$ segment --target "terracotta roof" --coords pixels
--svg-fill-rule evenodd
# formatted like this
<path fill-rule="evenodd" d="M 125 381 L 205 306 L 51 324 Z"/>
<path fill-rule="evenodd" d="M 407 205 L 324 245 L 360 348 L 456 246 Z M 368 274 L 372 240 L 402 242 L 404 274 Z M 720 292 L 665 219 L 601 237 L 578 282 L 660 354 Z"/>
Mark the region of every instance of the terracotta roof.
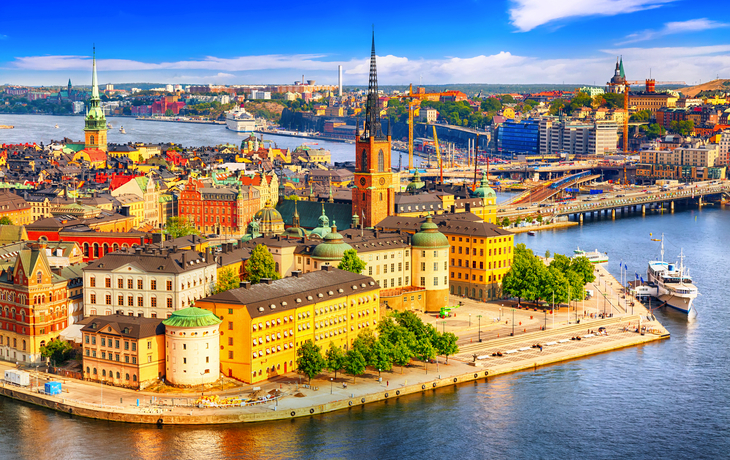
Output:
<path fill-rule="evenodd" d="M 98 316 L 92 316 L 84 320 L 86 324 L 80 331 L 90 333 L 101 333 L 129 338 L 140 339 L 164 334 L 165 328 L 161 318 L 150 318 L 135 316 L 129 316 L 118 314 Z"/>
<path fill-rule="evenodd" d="M 91 149 L 87 148 L 82 151 L 89 155 L 89 157 L 91 162 L 104 161 L 106 161 L 107 157 L 107 155 L 105 151 L 98 149 Z"/>
<path fill-rule="evenodd" d="M 166 249 L 162 250 L 155 246 L 144 248 L 138 246 L 134 248 L 123 249 L 106 254 L 103 258 L 91 261 L 84 271 L 111 271 L 127 265 L 133 266 L 148 273 L 180 273 L 215 264 L 212 260 L 207 262 L 205 253 L 189 250 L 181 250 L 175 251 Z"/>

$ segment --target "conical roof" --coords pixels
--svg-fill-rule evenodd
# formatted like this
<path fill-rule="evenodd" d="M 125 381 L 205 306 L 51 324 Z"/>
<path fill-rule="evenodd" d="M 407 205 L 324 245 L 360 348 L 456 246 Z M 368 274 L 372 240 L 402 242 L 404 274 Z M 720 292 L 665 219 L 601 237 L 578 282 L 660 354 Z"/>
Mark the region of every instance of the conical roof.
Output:
<path fill-rule="evenodd" d="M 433 223 L 432 216 L 429 215 L 421 226 L 420 231 L 413 236 L 411 242 L 413 248 L 448 248 L 449 246 L 448 238 L 438 230 L 438 226 Z"/>
<path fill-rule="evenodd" d="M 480 186 L 474 192 L 475 197 L 484 198 L 496 198 L 496 194 L 493 189 L 489 186 L 488 182 L 487 173 L 483 170 Z"/>
<path fill-rule="evenodd" d="M 214 314 L 211 311 L 195 307 L 188 307 L 183 309 L 173 312 L 171 316 L 163 321 L 166 326 L 175 327 L 202 327 L 216 325 L 221 323 L 221 320 Z"/>

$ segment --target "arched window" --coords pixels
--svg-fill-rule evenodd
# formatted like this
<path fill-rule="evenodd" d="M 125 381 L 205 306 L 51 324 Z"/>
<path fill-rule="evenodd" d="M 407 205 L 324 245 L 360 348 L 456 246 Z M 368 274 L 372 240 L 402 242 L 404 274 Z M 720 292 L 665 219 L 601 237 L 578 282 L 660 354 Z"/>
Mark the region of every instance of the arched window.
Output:
<path fill-rule="evenodd" d="M 383 194 L 384 193 L 380 192 L 380 201 L 383 201 Z"/>
<path fill-rule="evenodd" d="M 137 381 L 137 377 L 136 374 L 133 374 L 132 377 L 133 377 L 133 381 L 135 382 Z"/>
<path fill-rule="evenodd" d="M 88 243 L 84 243 L 83 248 L 84 256 L 88 258 L 89 256 L 89 245 Z"/>
<path fill-rule="evenodd" d="M 92 144 L 93 146 L 95 139 L 93 135 L 92 134 L 90 137 L 90 144 Z"/>
<path fill-rule="evenodd" d="M 384 153 L 382 149 L 380 149 L 378 155 L 378 172 L 384 172 L 385 170 Z"/>
<path fill-rule="evenodd" d="M 106 377 L 106 370 L 102 370 L 102 376 L 105 377 Z"/>
<path fill-rule="evenodd" d="M 36 277 L 37 275 L 37 284 L 41 284 L 42 282 L 42 272 L 40 271 L 38 271 Z"/>
<path fill-rule="evenodd" d="M 361 169 L 364 173 L 365 172 L 368 170 L 367 163 L 367 153 L 365 149 L 364 148 L 361 154 Z"/>
<path fill-rule="evenodd" d="M 120 379 L 120 373 L 118 372 L 116 372 L 116 378 L 119 379 Z"/>

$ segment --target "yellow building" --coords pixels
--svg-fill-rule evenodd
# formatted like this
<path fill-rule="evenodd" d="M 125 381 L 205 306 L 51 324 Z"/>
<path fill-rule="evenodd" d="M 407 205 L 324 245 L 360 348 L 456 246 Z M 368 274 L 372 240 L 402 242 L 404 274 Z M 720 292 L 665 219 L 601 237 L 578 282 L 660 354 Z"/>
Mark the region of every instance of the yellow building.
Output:
<path fill-rule="evenodd" d="M 321 270 L 305 274 L 294 272 L 292 277 L 275 281 L 263 280 L 260 284 L 227 291 L 198 301 L 195 306 L 212 311 L 222 321 L 220 328 L 220 360 L 222 374 L 248 383 L 256 383 L 296 370 L 296 349 L 308 340 L 323 348 L 328 348 L 331 342 L 345 349 L 349 348 L 358 334 L 366 329 L 374 330 L 380 318 L 379 298 L 381 289 L 372 278 L 326 266 Z"/>
<path fill-rule="evenodd" d="M 165 376 L 165 328 L 161 319 L 136 316 L 126 316 L 122 314 L 101 316 L 92 316 L 83 320 L 84 326 L 81 330 L 82 334 L 83 362 L 83 374 L 85 380 L 106 382 L 111 385 L 142 389 Z"/>
<path fill-rule="evenodd" d="M 145 220 L 145 199 L 141 196 L 135 194 L 126 193 L 115 197 L 119 202 L 121 207 L 128 209 L 129 216 L 133 217 L 133 222 L 132 224 L 133 228 L 139 228 Z"/>
<path fill-rule="evenodd" d="M 0 218 L 5 217 L 9 218 L 14 225 L 26 225 L 34 222 L 33 208 L 30 203 L 26 201 L 23 197 L 13 193 L 6 189 L 0 190 Z"/>
<path fill-rule="evenodd" d="M 456 214 L 452 213 L 434 216 L 433 222 L 438 226 L 438 230 L 447 237 L 450 245 L 449 259 L 449 288 L 451 294 L 482 300 L 492 300 L 500 297 L 501 281 L 512 265 L 514 240 L 512 233 L 502 229 L 493 224 L 484 222 L 470 211 Z M 385 230 L 400 230 L 414 234 L 422 225 L 424 218 L 389 216 L 376 226 Z"/>

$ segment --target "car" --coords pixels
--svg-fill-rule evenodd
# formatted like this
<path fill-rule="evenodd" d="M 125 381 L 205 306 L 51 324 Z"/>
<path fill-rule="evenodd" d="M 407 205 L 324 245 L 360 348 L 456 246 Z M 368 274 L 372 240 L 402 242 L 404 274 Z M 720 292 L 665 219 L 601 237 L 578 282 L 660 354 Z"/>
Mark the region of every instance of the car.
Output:
<path fill-rule="evenodd" d="M 216 238 L 220 235 L 218 235 L 214 233 L 210 234 L 209 235 L 208 233 L 207 238 Z"/>
<path fill-rule="evenodd" d="M 516 210 L 525 210 L 528 208 L 524 207 L 517 207 Z"/>

